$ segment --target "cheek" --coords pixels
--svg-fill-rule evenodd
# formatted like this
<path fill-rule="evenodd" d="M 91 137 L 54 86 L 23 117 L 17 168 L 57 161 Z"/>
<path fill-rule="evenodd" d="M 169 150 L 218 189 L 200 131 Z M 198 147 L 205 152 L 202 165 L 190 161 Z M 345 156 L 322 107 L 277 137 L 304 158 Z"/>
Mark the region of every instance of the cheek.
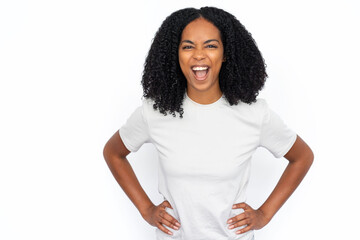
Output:
<path fill-rule="evenodd" d="M 185 75 L 184 69 L 185 69 L 183 61 L 179 58 L 179 62 L 180 68 L 183 74 Z"/>
<path fill-rule="evenodd" d="M 213 54 L 212 52 L 210 58 L 212 59 L 212 63 L 217 66 L 218 65 L 220 65 L 220 67 L 223 61 L 223 54 L 220 52 L 214 52 Z"/>
<path fill-rule="evenodd" d="M 213 67 L 218 71 L 220 71 L 221 65 L 222 67 L 223 59 L 222 54 L 221 56 L 219 55 L 217 56 L 214 58 L 213 57 L 213 62 L 214 66 Z"/>
<path fill-rule="evenodd" d="M 182 71 L 185 76 L 188 73 L 186 72 L 187 66 L 187 59 L 186 55 L 182 54 L 179 53 L 179 64 Z"/>

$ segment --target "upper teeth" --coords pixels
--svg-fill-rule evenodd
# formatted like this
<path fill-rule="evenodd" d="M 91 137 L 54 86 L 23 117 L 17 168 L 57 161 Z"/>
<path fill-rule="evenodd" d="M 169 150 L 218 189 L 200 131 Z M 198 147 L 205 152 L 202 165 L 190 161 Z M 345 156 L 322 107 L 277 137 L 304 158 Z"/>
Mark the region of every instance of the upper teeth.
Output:
<path fill-rule="evenodd" d="M 207 67 L 193 67 L 192 70 L 197 71 L 202 70 L 206 70 L 209 68 Z"/>

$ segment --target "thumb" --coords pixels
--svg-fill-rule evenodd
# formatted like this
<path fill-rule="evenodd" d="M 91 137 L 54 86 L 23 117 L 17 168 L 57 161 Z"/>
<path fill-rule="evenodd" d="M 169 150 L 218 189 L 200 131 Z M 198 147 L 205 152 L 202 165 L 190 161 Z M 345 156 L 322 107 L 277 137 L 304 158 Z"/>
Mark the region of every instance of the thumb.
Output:
<path fill-rule="evenodd" d="M 170 203 L 166 200 L 163 202 L 163 205 L 169 208 L 173 209 Z"/>

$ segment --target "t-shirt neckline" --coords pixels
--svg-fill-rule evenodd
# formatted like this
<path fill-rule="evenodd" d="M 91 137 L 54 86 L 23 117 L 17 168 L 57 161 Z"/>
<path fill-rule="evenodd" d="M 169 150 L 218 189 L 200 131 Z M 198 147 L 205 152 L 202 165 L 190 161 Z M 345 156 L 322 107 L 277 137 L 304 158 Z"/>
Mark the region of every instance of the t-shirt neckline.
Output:
<path fill-rule="evenodd" d="M 189 97 L 186 91 L 185 90 L 185 95 L 188 100 L 192 103 L 198 107 L 203 108 L 210 108 L 215 107 L 215 106 L 220 104 L 221 101 L 224 96 L 223 92 L 222 95 L 219 99 L 212 103 L 208 104 L 201 104 L 196 102 Z"/>

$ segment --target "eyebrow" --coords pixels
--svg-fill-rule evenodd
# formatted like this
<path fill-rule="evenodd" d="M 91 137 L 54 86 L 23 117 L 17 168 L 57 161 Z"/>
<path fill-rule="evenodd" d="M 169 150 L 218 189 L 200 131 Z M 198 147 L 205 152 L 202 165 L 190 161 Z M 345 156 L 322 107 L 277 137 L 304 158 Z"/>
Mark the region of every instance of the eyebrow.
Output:
<path fill-rule="evenodd" d="M 208 39 L 210 40 L 206 40 L 203 44 L 209 43 L 210 42 L 215 41 L 219 43 L 221 43 L 216 39 Z M 181 44 L 185 42 L 188 43 L 193 44 L 195 43 L 189 40 L 184 40 L 179 44 Z"/>

